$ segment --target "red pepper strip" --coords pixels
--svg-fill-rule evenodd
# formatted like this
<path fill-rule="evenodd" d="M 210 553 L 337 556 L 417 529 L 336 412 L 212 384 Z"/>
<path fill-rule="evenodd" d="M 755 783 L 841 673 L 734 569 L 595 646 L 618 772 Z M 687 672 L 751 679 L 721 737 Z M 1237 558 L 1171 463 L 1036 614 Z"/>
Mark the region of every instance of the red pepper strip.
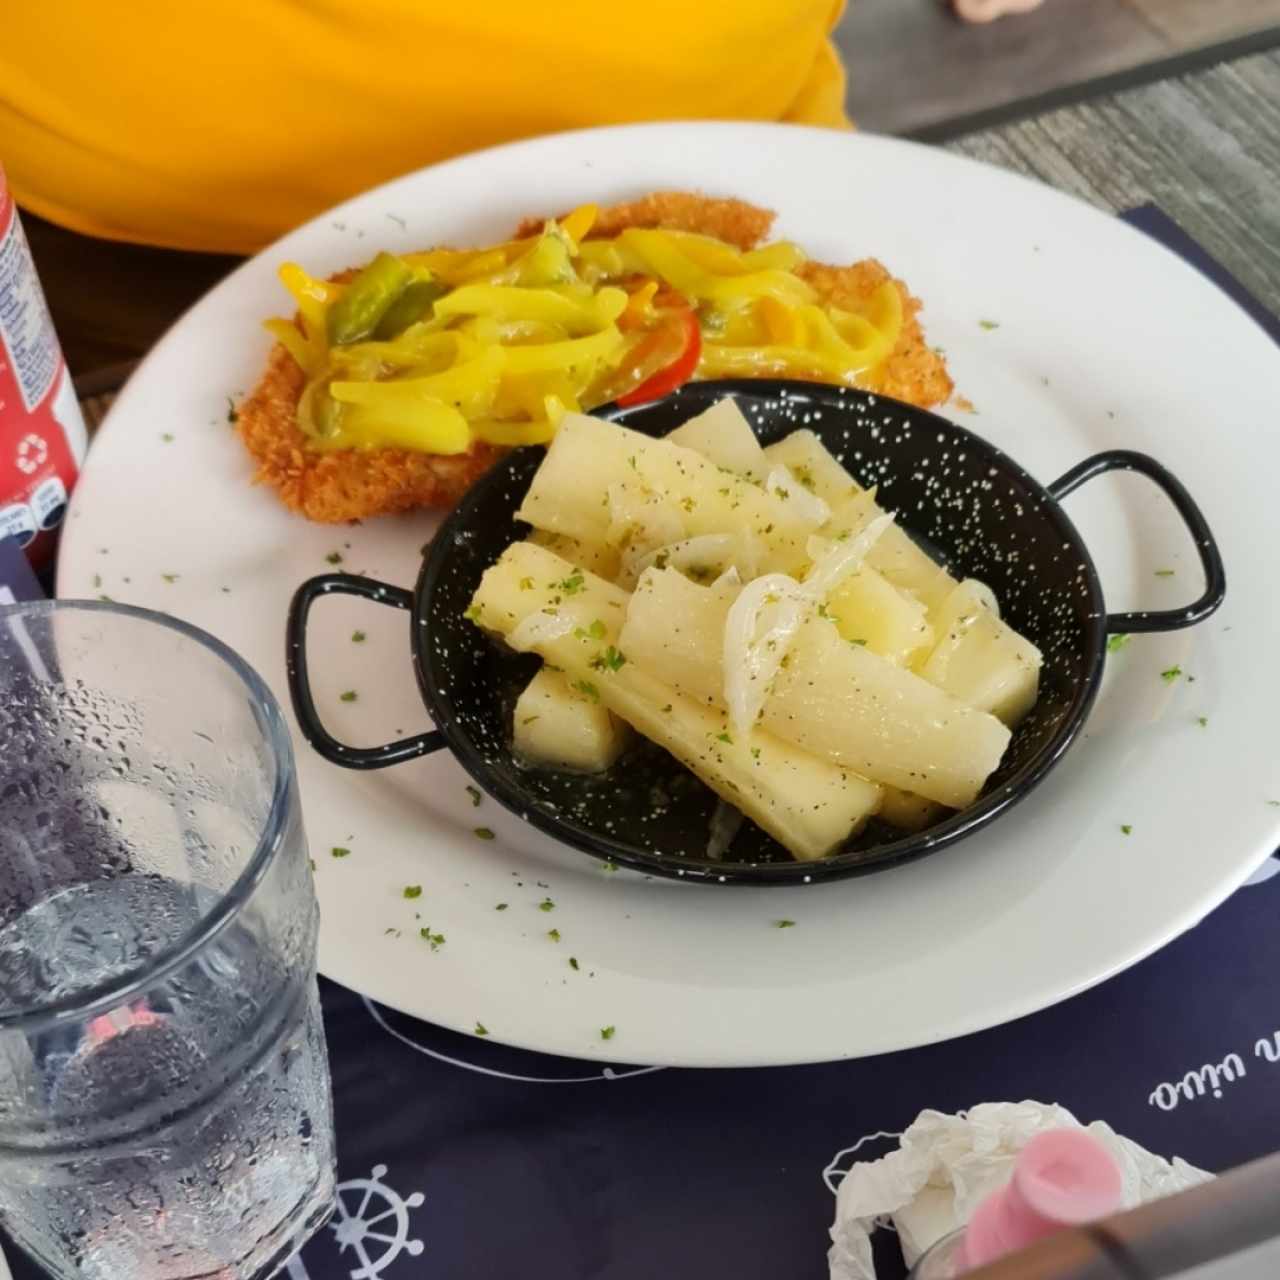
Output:
<path fill-rule="evenodd" d="M 684 349 L 676 359 L 627 393 L 619 397 L 617 403 L 624 406 L 629 406 L 659 399 L 675 390 L 691 378 L 697 367 L 701 354 L 702 342 L 698 318 L 692 310 L 685 310 L 682 319 L 685 335 Z"/>

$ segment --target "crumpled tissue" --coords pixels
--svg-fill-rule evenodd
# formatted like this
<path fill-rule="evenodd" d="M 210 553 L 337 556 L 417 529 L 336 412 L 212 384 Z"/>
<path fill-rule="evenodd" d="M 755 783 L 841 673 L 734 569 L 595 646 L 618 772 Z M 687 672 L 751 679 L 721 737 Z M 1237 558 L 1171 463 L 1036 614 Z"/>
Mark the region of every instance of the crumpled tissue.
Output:
<path fill-rule="evenodd" d="M 965 1224 L 984 1197 L 1010 1180 L 1016 1155 L 1033 1136 L 1047 1129 L 1082 1126 L 1070 1112 L 1059 1106 L 1025 1101 L 1018 1103 L 984 1103 L 956 1115 L 924 1110 L 901 1136 L 898 1149 L 876 1160 L 854 1163 L 839 1184 L 829 1260 L 831 1280 L 875 1280 L 870 1234 L 879 1226 L 889 1222 L 896 1230 L 908 1267 L 938 1239 Z M 1213 1176 L 1177 1158 L 1170 1162 L 1149 1152 L 1098 1120 L 1084 1127 L 1108 1147 L 1120 1166 L 1125 1209 L 1207 1182 Z"/>

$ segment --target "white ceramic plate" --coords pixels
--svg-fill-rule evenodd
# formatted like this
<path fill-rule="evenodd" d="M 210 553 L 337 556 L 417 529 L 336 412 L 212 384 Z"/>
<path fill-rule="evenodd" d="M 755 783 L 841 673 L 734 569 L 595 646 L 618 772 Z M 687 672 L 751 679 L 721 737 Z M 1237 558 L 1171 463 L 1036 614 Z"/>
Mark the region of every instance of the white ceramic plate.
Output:
<path fill-rule="evenodd" d="M 63 596 L 107 595 L 172 612 L 215 633 L 252 661 L 286 704 L 283 627 L 292 590 L 338 552 L 344 568 L 410 586 L 434 521 L 426 515 L 334 528 L 306 524 L 250 483 L 251 466 L 227 422 L 227 401 L 253 384 L 270 344 L 259 321 L 290 309 L 273 273 L 288 258 L 323 274 L 389 249 L 501 239 L 522 216 L 669 187 L 738 195 L 780 210 L 777 230 L 829 262 L 879 256 L 926 300 L 925 324 L 977 414 L 954 413 L 1048 482 L 1089 453 L 1117 445 L 1151 452 L 1192 488 L 1218 537 L 1229 575 L 1227 605 L 1197 630 L 1135 640 L 1114 657 L 1084 738 L 1030 800 L 954 850 L 897 871 L 808 889 L 729 889 L 647 881 L 559 847 L 488 800 L 474 808 L 462 770 L 444 753 L 381 773 L 354 774 L 324 763 L 297 737 L 301 790 L 322 908 L 322 972 L 392 1006 L 465 1032 L 481 1022 L 498 1041 L 579 1057 L 712 1066 L 792 1063 L 880 1053 L 955 1036 L 1026 1014 L 1109 977 L 1196 923 L 1254 869 L 1279 840 L 1280 615 L 1272 566 L 1280 532 L 1274 477 L 1280 467 L 1280 357 L 1266 335 L 1192 269 L 1121 222 L 1036 184 L 919 145 L 777 125 L 665 125 L 602 130 L 518 143 L 422 171 L 357 198 L 286 237 L 220 284 L 161 342 L 124 391 L 93 447 L 65 532 L 58 589 Z M 316 609 L 311 663 L 321 710 L 340 737 L 366 745 L 424 727 L 403 614 L 336 599 Z M 1096 557 L 1111 609 L 1172 607 L 1201 591 L 1194 553 L 1172 510 L 1144 480 L 1122 476 L 1095 482 L 1067 505 Z M 418 935 L 424 925 L 448 940 L 435 952 Z"/>

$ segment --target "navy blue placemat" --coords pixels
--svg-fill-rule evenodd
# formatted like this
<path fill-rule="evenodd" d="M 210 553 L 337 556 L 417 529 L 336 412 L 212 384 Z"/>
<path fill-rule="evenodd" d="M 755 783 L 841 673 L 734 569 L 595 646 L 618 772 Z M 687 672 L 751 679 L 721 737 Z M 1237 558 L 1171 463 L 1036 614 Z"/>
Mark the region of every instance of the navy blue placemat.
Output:
<path fill-rule="evenodd" d="M 835 1184 L 861 1139 L 902 1130 L 924 1107 L 952 1111 L 986 1100 L 1034 1099 L 1062 1103 L 1084 1120 L 1100 1118 L 1154 1151 L 1220 1171 L 1280 1147 L 1280 1006 L 1274 976 L 1280 969 L 1280 862 L 1273 858 L 1217 912 L 1162 952 L 1089 993 L 1016 1023 L 944 1044 L 867 1060 L 797 1068 L 695 1071 L 643 1067 L 615 1068 L 512 1050 L 393 1013 L 329 982 L 321 985 L 332 1064 L 342 1183 L 338 1216 L 288 1265 L 292 1280 L 454 1280 L 518 1276 L 536 1280 L 700 1280 L 716 1277 L 822 1280 Z M 1154 206 L 1124 216 L 1198 265 L 1280 340 L 1280 326 Z M 37 1280 L 37 1269 L 11 1250 L 16 1280 Z M 886 1149 L 884 1141 L 861 1148 L 861 1157 Z"/>

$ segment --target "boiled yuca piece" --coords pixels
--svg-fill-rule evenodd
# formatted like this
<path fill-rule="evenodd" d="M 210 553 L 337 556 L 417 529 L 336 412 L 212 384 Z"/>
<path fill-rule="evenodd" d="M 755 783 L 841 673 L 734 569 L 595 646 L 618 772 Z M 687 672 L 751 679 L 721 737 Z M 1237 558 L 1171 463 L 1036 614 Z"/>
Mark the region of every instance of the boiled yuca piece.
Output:
<path fill-rule="evenodd" d="M 761 729 L 875 782 L 887 783 L 959 809 L 974 801 L 1010 741 L 1010 731 L 994 717 L 965 706 L 923 679 L 844 639 L 830 620 L 814 615 L 800 626 L 763 704 Z M 700 586 L 671 571 L 651 569 L 642 576 L 627 606 L 620 646 L 631 662 L 708 706 L 724 707 L 723 636 L 732 597 L 724 591 Z"/>
<path fill-rule="evenodd" d="M 723 656 L 725 619 L 738 591 L 699 585 L 674 569 L 651 568 L 642 574 L 629 601 L 618 644 L 629 660 L 684 694 L 705 705 L 724 706 L 724 679 Z"/>
<path fill-rule="evenodd" d="M 884 531 L 867 555 L 867 563 L 896 587 L 909 591 L 931 610 L 938 607 L 958 582 L 912 540 L 905 530 L 895 524 Z M 884 511 L 875 501 L 875 490 L 863 490 L 832 510 L 831 518 L 821 533 L 829 539 L 855 536 Z"/>
<path fill-rule="evenodd" d="M 937 643 L 919 669 L 919 675 L 969 705 L 991 713 L 1009 726 L 1015 726 L 1037 701 L 1042 655 L 1036 646 L 1001 620 L 988 603 L 991 593 L 980 583 L 967 579 L 952 590 L 935 613 Z"/>
<path fill-rule="evenodd" d="M 752 734 L 750 742 L 734 741 L 721 711 L 689 700 L 629 660 L 617 642 L 628 595 L 622 590 L 529 542 L 511 545 L 482 578 L 468 616 L 516 647 L 530 649 L 561 670 L 571 687 L 600 703 L 672 754 L 721 797 L 777 839 L 798 859 L 816 859 L 834 850 L 865 823 L 879 803 L 880 789 L 847 770 L 794 749 L 767 733 Z"/>
<path fill-rule="evenodd" d="M 737 403 L 732 398 L 726 398 L 665 436 L 668 442 L 693 450 L 715 465 L 735 474 L 756 482 L 763 481 L 769 469 L 765 453 Z"/>
<path fill-rule="evenodd" d="M 884 786 L 881 807 L 876 816 L 890 825 L 908 832 L 917 832 L 935 824 L 948 814 L 949 810 L 945 806 L 895 787 Z"/>
<path fill-rule="evenodd" d="M 594 543 L 534 528 L 530 535 L 530 540 L 551 550 L 574 565 L 587 570 L 611 581 L 615 579 L 619 569 L 620 554 L 617 548 L 603 543 Z"/>
<path fill-rule="evenodd" d="M 800 626 L 789 652 L 790 661 L 780 670 L 764 708 L 764 726 L 784 739 L 866 776 L 959 809 L 973 803 L 1000 760 L 1012 735 L 996 717 L 966 706 L 913 673 L 894 666 L 863 647 L 850 645 L 829 622 L 815 616 Z"/>
<path fill-rule="evenodd" d="M 787 505 L 752 483 L 723 471 L 694 451 L 580 414 L 565 414 L 516 516 L 534 527 L 596 543 L 607 542 L 614 521 L 610 500 L 610 488 L 619 484 L 638 487 L 660 498 L 678 520 L 683 537 L 730 534 L 760 547 L 760 571 L 793 569 L 805 563 L 805 545 L 816 524 L 797 518 Z"/>
<path fill-rule="evenodd" d="M 518 756 L 532 764 L 589 773 L 603 772 L 612 766 L 627 745 L 629 730 L 596 699 L 571 686 L 563 673 L 543 667 L 534 676 L 517 701 L 513 718 L 513 748 Z"/>
<path fill-rule="evenodd" d="M 899 666 L 910 666 L 914 659 L 927 653 L 933 645 L 934 631 L 927 620 L 927 609 L 914 595 L 894 587 L 886 578 L 868 565 L 864 565 L 843 579 L 831 594 L 827 602 L 828 611 L 844 638 L 852 643 L 863 643 L 872 652 Z"/>
<path fill-rule="evenodd" d="M 861 487 L 849 472 L 829 451 L 814 432 L 802 428 L 791 433 L 782 440 L 767 447 L 763 452 L 770 466 L 786 466 L 800 483 L 833 509 L 861 491 Z"/>

